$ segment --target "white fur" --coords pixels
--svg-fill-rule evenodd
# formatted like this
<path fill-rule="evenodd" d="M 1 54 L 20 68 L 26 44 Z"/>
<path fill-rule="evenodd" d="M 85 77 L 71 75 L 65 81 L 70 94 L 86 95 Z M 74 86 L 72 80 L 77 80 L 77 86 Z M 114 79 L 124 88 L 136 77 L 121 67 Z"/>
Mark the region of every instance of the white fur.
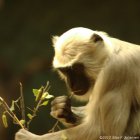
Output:
<path fill-rule="evenodd" d="M 85 45 L 86 44 L 88 44 L 90 39 L 94 33 L 95 33 L 99 35 L 103 38 L 105 44 L 107 44 L 107 46 L 111 46 L 111 43 L 107 36 L 107 34 L 102 32 L 94 31 L 93 30 L 81 27 L 77 27 L 79 28 L 74 28 L 69 30 L 56 39 L 55 42 L 54 47 L 55 45 L 55 56 L 53 62 L 53 64 L 54 68 L 70 66 L 76 61 L 78 61 L 78 60 L 80 56 L 80 52 L 78 52 L 79 49 L 82 50 L 81 47 L 83 47 L 83 52 L 84 51 L 86 50 Z M 71 61 L 65 59 L 64 55 L 70 55 L 71 59 L 72 57 Z M 76 45 L 77 47 L 77 48 L 75 47 Z M 83 43 L 83 46 L 82 45 Z"/>

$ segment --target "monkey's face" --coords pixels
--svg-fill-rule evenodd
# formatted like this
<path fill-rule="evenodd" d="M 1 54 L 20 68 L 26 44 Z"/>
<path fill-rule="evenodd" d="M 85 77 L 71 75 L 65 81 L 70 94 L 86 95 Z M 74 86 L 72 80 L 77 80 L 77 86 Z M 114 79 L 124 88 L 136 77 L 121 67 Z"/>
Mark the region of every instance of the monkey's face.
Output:
<path fill-rule="evenodd" d="M 88 77 L 87 77 L 85 72 L 85 68 L 83 64 L 77 63 L 70 67 L 58 68 L 58 70 L 60 74 L 60 75 L 65 77 L 65 82 L 67 83 L 68 89 L 70 89 L 71 92 L 77 95 L 84 95 L 89 90 L 90 86 L 90 81 Z"/>
<path fill-rule="evenodd" d="M 91 75 L 90 77 L 87 71 L 88 71 L 89 68 L 91 72 L 91 66 L 92 62 L 94 65 L 96 61 L 94 58 L 98 55 L 94 56 L 94 52 L 96 48 L 97 45 L 99 45 L 99 42 L 102 42 L 102 38 L 91 30 L 84 29 L 78 28 L 79 29 L 74 29 L 69 31 L 58 37 L 53 38 L 53 42 L 55 51 L 55 57 L 54 55 L 53 65 L 55 69 L 57 69 L 61 76 L 65 81 L 68 87 L 74 94 L 78 95 L 82 95 L 86 94 L 89 90 L 90 88 L 94 86 L 94 74 L 89 74 Z"/>

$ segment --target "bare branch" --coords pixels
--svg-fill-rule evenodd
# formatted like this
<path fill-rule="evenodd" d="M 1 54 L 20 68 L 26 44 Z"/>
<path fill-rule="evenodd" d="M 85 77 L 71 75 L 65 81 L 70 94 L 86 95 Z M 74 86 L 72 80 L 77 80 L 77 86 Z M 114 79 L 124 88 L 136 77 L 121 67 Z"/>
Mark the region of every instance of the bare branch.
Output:
<path fill-rule="evenodd" d="M 20 86 L 20 97 L 21 95 L 20 104 L 21 110 L 22 120 L 24 120 L 26 122 L 25 111 L 25 105 L 24 101 L 23 88 L 21 81 L 19 84 Z M 24 125 L 24 127 L 26 127 L 26 123 Z"/>

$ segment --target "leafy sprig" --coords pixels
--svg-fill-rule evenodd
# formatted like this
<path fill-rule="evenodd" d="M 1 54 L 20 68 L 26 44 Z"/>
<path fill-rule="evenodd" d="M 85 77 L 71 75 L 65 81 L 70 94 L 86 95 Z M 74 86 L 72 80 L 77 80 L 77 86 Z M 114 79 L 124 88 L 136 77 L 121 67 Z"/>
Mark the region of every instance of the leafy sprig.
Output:
<path fill-rule="evenodd" d="M 28 109 L 32 111 L 32 113 L 28 113 L 27 115 L 29 119 L 29 121 L 27 123 L 27 129 L 29 129 L 29 126 L 31 122 L 36 116 L 38 111 L 41 106 L 47 106 L 48 103 L 50 99 L 54 97 L 54 96 L 49 94 L 48 92 L 50 88 L 48 81 L 45 87 L 42 86 L 40 89 L 33 89 L 33 93 L 35 97 L 36 107 L 35 105 L 34 109 L 30 109 L 30 108 Z"/>
<path fill-rule="evenodd" d="M 36 104 L 34 108 L 32 109 L 31 110 L 28 106 L 27 108 L 33 112 L 27 114 L 28 120 L 26 120 L 25 113 L 26 112 L 25 109 L 24 98 L 23 94 L 23 90 L 22 83 L 20 83 L 20 97 L 16 100 L 12 100 L 11 106 L 8 105 L 5 100 L 1 97 L 0 98 L 0 106 L 3 107 L 4 110 L 2 114 L 2 120 L 4 127 L 6 127 L 7 129 L 8 125 L 7 116 L 10 116 L 12 119 L 14 123 L 14 124 L 18 124 L 21 128 L 25 129 L 29 129 L 30 125 L 30 124 L 32 121 L 37 115 L 37 113 L 41 106 L 47 106 L 48 103 L 51 98 L 53 98 L 53 95 L 50 95 L 48 92 L 50 88 L 49 82 L 48 81 L 45 87 L 43 85 L 41 88 L 37 89 L 33 89 L 33 93 L 35 97 L 35 102 Z M 19 119 L 16 114 L 15 111 L 17 107 L 20 110 L 21 114 L 21 118 Z"/>

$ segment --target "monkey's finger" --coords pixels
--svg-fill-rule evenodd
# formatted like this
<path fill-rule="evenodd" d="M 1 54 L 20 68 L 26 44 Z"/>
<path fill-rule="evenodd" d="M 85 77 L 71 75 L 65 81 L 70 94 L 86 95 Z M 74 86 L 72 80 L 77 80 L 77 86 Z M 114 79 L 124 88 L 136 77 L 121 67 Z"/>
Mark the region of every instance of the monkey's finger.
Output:
<path fill-rule="evenodd" d="M 51 103 L 51 105 L 60 104 L 58 103 L 66 102 L 70 102 L 69 98 L 67 97 L 69 96 L 59 96 L 61 97 L 56 97 Z"/>
<path fill-rule="evenodd" d="M 54 111 L 60 109 L 62 109 L 67 108 L 67 104 L 65 103 L 58 103 L 60 104 L 56 104 L 51 107 L 51 110 Z"/>
<path fill-rule="evenodd" d="M 56 111 L 51 111 L 50 114 L 51 116 L 57 119 L 58 119 L 60 115 L 62 115 L 64 111 L 62 110 L 64 109 L 59 109 Z"/>
<path fill-rule="evenodd" d="M 64 109 L 66 112 L 71 111 L 71 106 L 65 103 L 59 103 L 61 104 L 56 104 L 51 107 L 51 111 L 55 111 L 60 109 Z"/>
<path fill-rule="evenodd" d="M 70 114 L 71 116 L 72 112 L 70 110 L 68 111 L 64 109 L 59 109 L 55 111 L 51 111 L 50 115 L 51 113 L 51 117 L 52 116 L 57 119 L 62 118 L 66 118 L 67 119 Z"/>

